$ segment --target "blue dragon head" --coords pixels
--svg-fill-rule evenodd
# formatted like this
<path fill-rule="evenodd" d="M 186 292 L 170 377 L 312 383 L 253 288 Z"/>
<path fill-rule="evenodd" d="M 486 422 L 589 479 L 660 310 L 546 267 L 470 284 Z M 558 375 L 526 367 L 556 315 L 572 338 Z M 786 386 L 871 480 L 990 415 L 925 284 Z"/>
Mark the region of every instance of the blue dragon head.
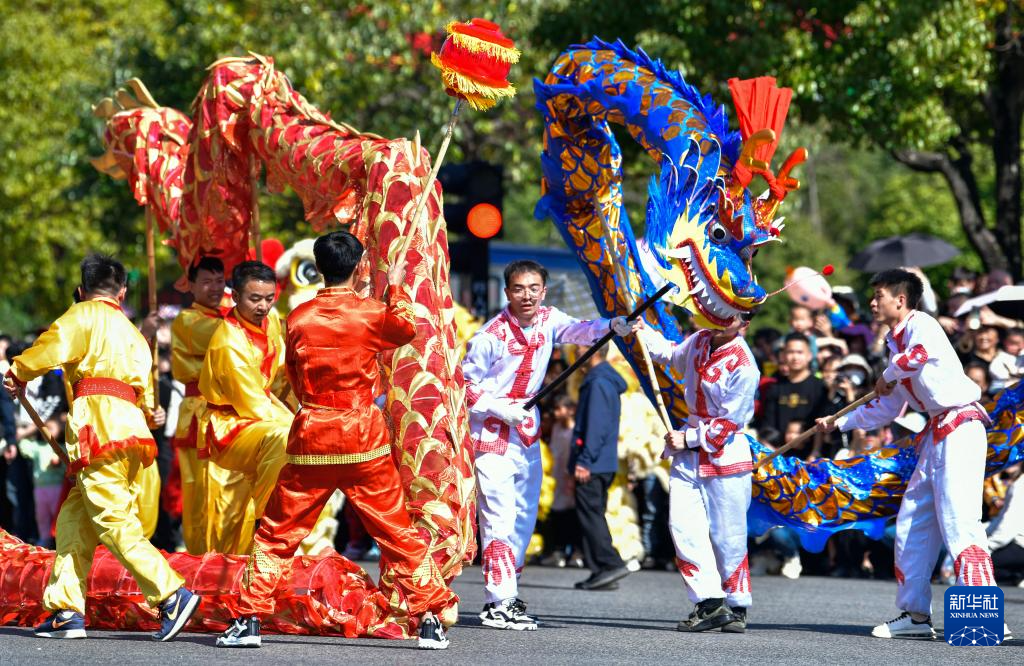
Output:
<path fill-rule="evenodd" d="M 776 145 L 776 131 L 767 126 L 752 132 L 749 128 L 757 123 L 741 104 L 745 86 L 760 86 L 762 105 L 764 91 L 780 93 L 787 108 L 790 90 L 774 88 L 774 79 L 766 77 L 749 81 L 730 81 L 740 118 L 742 143 L 728 142 L 725 152 L 717 140 L 705 134 L 691 139 L 678 161 L 662 160 L 660 173 L 651 177 L 648 194 L 646 246 L 657 263 L 647 266 L 649 274 L 655 273 L 679 287 L 671 300 L 692 313 L 699 327 L 724 328 L 737 316 L 750 311 L 767 298 L 752 270 L 752 260 L 760 246 L 780 239 L 784 218 L 776 218 L 777 209 L 787 193 L 799 187 L 799 182 L 789 176 L 793 167 L 807 159 L 803 147 L 792 153 L 776 176 L 769 164 Z M 752 197 L 749 187 L 755 174 L 765 179 L 768 189 L 759 197 Z M 779 131 L 786 113 L 775 114 Z"/>

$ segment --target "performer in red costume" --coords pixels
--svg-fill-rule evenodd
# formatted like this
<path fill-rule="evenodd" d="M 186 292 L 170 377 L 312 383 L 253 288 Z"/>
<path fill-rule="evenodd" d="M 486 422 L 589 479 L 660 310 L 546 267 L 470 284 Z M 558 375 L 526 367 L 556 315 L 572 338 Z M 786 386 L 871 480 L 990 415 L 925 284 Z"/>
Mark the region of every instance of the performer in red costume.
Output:
<path fill-rule="evenodd" d="M 260 646 L 259 617 L 273 613 L 275 587 L 288 576 L 284 570 L 302 539 L 308 535 L 335 488 L 343 491 L 382 551 L 380 587 L 390 599 L 404 598 L 410 614 L 420 618 L 419 648 L 444 649 L 449 645 L 442 623 L 452 625 L 457 617 L 457 597 L 446 584 L 406 511 L 400 477 L 391 457 L 390 435 L 382 412 L 374 403 L 374 391 L 379 376 L 377 353 L 410 343 L 416 334 L 410 301 L 404 287 L 405 265 L 394 265 L 388 273 L 388 303 L 360 297 L 352 287 L 364 252 L 361 242 L 349 232 L 337 231 L 318 238 L 314 245 L 315 262 L 327 285 L 310 301 L 294 309 L 287 320 L 286 368 L 292 386 L 302 406 L 290 432 L 287 463 L 281 471 L 256 535 L 241 592 L 240 614 L 217 640 L 219 647 L 256 647 Z"/>

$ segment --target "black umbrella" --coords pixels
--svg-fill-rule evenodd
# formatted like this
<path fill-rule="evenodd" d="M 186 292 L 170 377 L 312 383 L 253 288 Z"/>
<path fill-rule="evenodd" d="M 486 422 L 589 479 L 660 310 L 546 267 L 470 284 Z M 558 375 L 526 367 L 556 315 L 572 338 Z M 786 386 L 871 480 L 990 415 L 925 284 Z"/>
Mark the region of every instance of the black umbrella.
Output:
<path fill-rule="evenodd" d="M 902 236 L 895 236 L 874 241 L 850 260 L 848 264 L 849 268 L 867 272 L 871 272 L 906 266 L 925 267 L 944 263 L 961 254 L 958 249 L 945 241 L 927 234 L 916 232 Z"/>

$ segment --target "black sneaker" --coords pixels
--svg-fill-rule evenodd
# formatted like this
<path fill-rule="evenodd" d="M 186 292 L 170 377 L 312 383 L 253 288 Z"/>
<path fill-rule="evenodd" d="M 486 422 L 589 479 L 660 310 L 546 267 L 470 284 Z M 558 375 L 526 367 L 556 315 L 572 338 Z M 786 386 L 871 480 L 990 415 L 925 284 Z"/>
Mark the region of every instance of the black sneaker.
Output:
<path fill-rule="evenodd" d="M 707 599 L 698 603 L 693 611 L 687 619 L 679 622 L 677 626 L 677 631 L 690 632 L 701 632 L 719 628 L 734 621 L 735 617 L 722 598 L 716 599 Z"/>
<path fill-rule="evenodd" d="M 152 635 L 155 640 L 168 641 L 175 637 L 187 624 L 198 607 L 201 600 L 200 595 L 194 593 L 183 586 L 160 605 L 160 615 L 161 627 L 160 631 Z"/>
<path fill-rule="evenodd" d="M 745 633 L 747 622 L 746 608 L 740 607 L 731 607 L 731 611 L 735 619 L 731 622 L 722 626 L 720 630 L 724 633 Z"/>
<path fill-rule="evenodd" d="M 233 619 L 231 625 L 216 639 L 216 647 L 223 647 L 259 648 L 261 646 L 260 623 L 259 618 L 251 617 L 247 620 L 241 617 Z"/>
<path fill-rule="evenodd" d="M 43 638 L 70 639 L 86 638 L 85 624 L 84 617 L 80 614 L 71 610 L 61 610 L 54 613 L 34 629 L 35 636 Z"/>
<path fill-rule="evenodd" d="M 431 614 L 427 614 L 422 620 L 419 633 L 418 644 L 418 649 L 442 650 L 447 648 L 450 642 L 446 635 L 444 628 L 436 617 Z"/>
<path fill-rule="evenodd" d="M 618 581 L 627 576 L 631 573 L 627 567 L 623 566 L 618 568 L 603 570 L 593 575 L 589 578 L 576 584 L 576 589 L 591 590 L 598 590 Z"/>
<path fill-rule="evenodd" d="M 484 626 L 502 629 L 508 629 L 520 631 L 533 631 L 537 629 L 537 621 L 526 614 L 526 603 L 517 598 L 515 599 L 508 599 L 498 603 L 487 603 L 479 616 Z"/>

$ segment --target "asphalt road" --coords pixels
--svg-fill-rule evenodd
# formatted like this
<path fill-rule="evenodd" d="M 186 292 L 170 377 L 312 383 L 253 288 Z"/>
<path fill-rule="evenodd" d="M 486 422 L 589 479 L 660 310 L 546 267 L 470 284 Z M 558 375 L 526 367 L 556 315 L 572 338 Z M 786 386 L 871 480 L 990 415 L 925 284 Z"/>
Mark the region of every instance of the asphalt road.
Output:
<path fill-rule="evenodd" d="M 0 627 L 0 664 L 131 664 L 311 664 L 320 663 L 387 664 L 614 664 L 759 663 L 784 661 L 788 664 L 875 663 L 896 666 L 913 663 L 1024 663 L 1024 640 L 1018 639 L 997 647 L 957 648 L 940 641 L 877 640 L 869 636 L 870 626 L 895 616 L 895 583 L 809 577 L 794 581 L 776 577 L 753 578 L 754 602 L 747 634 L 687 634 L 675 632 L 676 623 L 691 610 L 677 573 L 643 571 L 626 578 L 616 592 L 587 592 L 574 590 L 571 584 L 585 576 L 578 570 L 529 567 L 524 575 L 520 592 L 542 624 L 536 632 L 500 631 L 482 627 L 477 617 L 483 599 L 479 568 L 468 568 L 455 585 L 462 599 L 462 619 L 450 633 L 452 645 L 446 652 L 417 651 L 413 641 L 356 640 L 302 636 L 266 636 L 260 650 L 227 650 L 214 648 L 212 635 L 182 634 L 173 643 L 159 644 L 140 634 L 92 631 L 88 640 L 64 641 L 35 639 L 27 628 Z M 1024 633 L 1024 588 L 1005 588 L 1007 622 L 1019 633 Z M 942 587 L 933 588 L 937 606 L 941 606 Z M 936 616 L 937 630 L 943 621 Z"/>

